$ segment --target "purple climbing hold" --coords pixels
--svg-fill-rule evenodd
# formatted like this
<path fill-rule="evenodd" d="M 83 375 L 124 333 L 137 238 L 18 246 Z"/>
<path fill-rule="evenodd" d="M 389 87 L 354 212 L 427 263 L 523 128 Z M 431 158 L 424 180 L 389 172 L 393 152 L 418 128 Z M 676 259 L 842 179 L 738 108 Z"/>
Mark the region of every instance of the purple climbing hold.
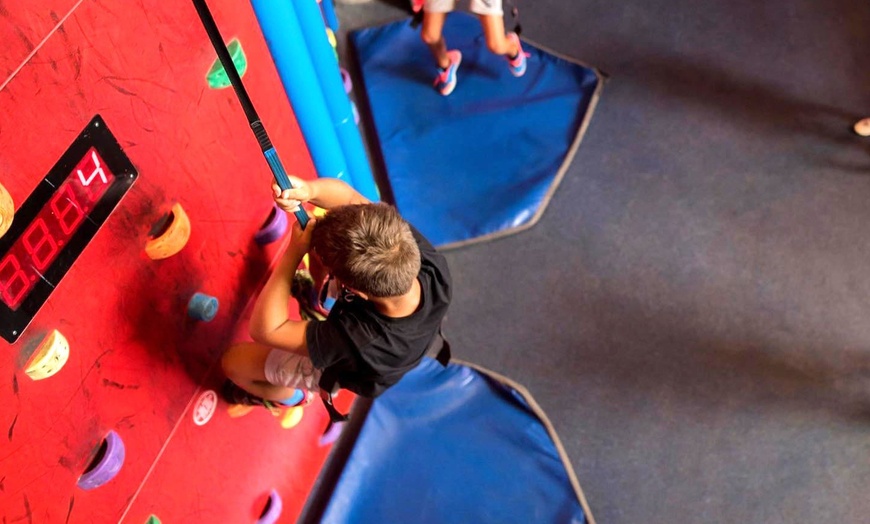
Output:
<path fill-rule="evenodd" d="M 330 444 L 337 440 L 341 433 L 346 422 L 330 422 L 328 428 L 320 438 L 318 442 L 320 446 L 326 446 Z"/>
<path fill-rule="evenodd" d="M 124 462 L 125 456 L 125 447 L 122 440 L 115 431 L 110 430 L 106 436 L 87 470 L 79 479 L 77 485 L 84 490 L 90 490 L 101 486 L 115 477 L 120 470 Z"/>
<path fill-rule="evenodd" d="M 257 523 L 258 524 L 273 524 L 277 521 L 281 514 L 283 507 L 282 501 L 277 491 L 273 489 L 270 493 L 269 499 Z"/>
<path fill-rule="evenodd" d="M 274 242 L 282 237 L 286 232 L 288 224 L 287 214 L 276 205 L 274 204 L 267 219 L 255 235 L 254 239 L 257 244 L 262 245 L 268 244 Z"/>
<path fill-rule="evenodd" d="M 340 71 L 345 91 L 348 95 L 352 90 L 352 80 L 350 75 L 348 71 L 344 68 L 340 68 Z"/>

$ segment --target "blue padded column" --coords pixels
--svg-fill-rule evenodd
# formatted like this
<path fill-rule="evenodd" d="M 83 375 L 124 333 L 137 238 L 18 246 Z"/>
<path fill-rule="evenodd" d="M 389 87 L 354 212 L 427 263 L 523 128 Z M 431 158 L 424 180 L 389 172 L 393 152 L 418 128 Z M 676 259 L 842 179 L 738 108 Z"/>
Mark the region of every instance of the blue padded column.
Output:
<path fill-rule="evenodd" d="M 354 120 L 350 101 L 345 91 L 339 68 L 332 48 L 327 39 L 322 15 L 316 0 L 293 0 L 292 5 L 295 10 L 307 48 L 337 136 L 350 172 L 350 177 L 356 190 L 372 201 L 380 200 L 379 192 L 374 180 L 359 130 Z M 285 28 L 284 32 L 290 32 L 290 28 Z"/>
<path fill-rule="evenodd" d="M 324 19 L 331 30 L 336 33 L 339 31 L 339 21 L 334 8 L 333 0 L 320 0 L 321 10 L 322 10 Z"/>
<path fill-rule="evenodd" d="M 275 2 L 267 0 L 250 0 L 286 93 L 290 101 L 318 175 L 341 179 L 351 184 L 350 174 L 337 136 L 329 116 L 329 112 L 303 38 L 296 14 L 289 2 Z"/>

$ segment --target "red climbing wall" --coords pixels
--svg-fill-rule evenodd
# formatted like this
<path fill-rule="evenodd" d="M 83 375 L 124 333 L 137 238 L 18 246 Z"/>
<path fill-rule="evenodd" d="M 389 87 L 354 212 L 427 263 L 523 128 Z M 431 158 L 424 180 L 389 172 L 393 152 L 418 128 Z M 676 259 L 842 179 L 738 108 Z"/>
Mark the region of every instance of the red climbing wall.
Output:
<path fill-rule="evenodd" d="M 245 332 L 243 315 L 280 246 L 257 247 L 251 240 L 270 210 L 270 174 L 232 90 L 210 90 L 204 78 L 215 56 L 190 2 L 104 2 L 97 0 L 4 0 L 0 12 L 0 182 L 20 205 L 95 114 L 101 115 L 140 174 L 136 182 L 14 345 L 0 340 L 0 498 L 2 522 L 143 522 L 153 513 L 164 522 L 255 522 L 271 488 L 283 494 L 285 509 L 281 522 L 293 522 L 328 449 L 316 445 L 327 419 L 321 405 L 312 405 L 299 425 L 286 431 L 265 410 L 232 420 L 221 402 L 213 419 L 202 427 L 192 423 L 191 404 L 201 391 L 220 384 L 217 361 L 223 349 Z M 237 0 L 209 1 L 224 38 L 239 37 L 249 62 L 245 84 L 288 170 L 308 179 L 315 173 L 248 2 Z M 150 228 L 177 201 L 189 215 L 193 231 L 186 247 L 174 257 L 154 262 L 143 254 Z M 126 460 L 118 476 L 91 492 L 75 485 L 108 430 L 114 430 L 126 445 Z M 34 382 L 22 371 L 27 358 L 44 334 L 57 328 L 71 344 L 68 364 L 52 377 Z M 218 297 L 221 310 L 212 322 L 196 322 L 186 316 L 186 303 L 196 290 Z"/>

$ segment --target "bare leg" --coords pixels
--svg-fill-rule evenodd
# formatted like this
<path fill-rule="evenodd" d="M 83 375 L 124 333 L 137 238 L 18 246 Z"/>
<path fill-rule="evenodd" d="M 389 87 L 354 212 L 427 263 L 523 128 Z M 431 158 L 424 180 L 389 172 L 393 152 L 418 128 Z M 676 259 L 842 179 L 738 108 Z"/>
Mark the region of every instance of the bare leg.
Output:
<path fill-rule="evenodd" d="M 488 48 L 492 53 L 512 58 L 516 57 L 520 50 L 514 41 L 506 38 L 503 17 L 500 15 L 478 15 L 483 29 Z"/>
<path fill-rule="evenodd" d="M 448 67 L 450 63 L 447 53 L 446 43 L 442 33 L 443 28 L 446 17 L 446 13 L 436 13 L 424 12 L 421 34 L 421 38 L 428 46 L 438 66 L 443 69 Z"/>
<path fill-rule="evenodd" d="M 280 401 L 291 397 L 296 389 L 272 384 L 266 380 L 265 371 L 265 362 L 272 348 L 252 342 L 245 342 L 235 344 L 229 348 L 223 356 L 221 362 L 223 370 L 229 379 L 247 392 L 267 400 Z"/>

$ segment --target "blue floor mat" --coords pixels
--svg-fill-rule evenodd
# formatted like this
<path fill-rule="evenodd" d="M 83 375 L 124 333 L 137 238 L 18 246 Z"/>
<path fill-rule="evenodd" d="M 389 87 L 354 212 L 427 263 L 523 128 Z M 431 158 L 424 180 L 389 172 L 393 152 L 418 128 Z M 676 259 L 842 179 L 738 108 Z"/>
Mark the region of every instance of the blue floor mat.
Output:
<path fill-rule="evenodd" d="M 463 53 L 456 90 L 446 98 L 431 87 L 437 70 L 427 48 L 408 19 L 351 33 L 350 37 L 363 78 L 364 88 L 390 187 L 398 210 L 438 247 L 449 247 L 502 235 L 529 227 L 538 220 L 573 156 L 592 113 L 602 82 L 597 71 L 524 42 L 524 49 L 530 54 L 526 76 L 513 78 L 504 58 L 488 52 L 478 19 L 463 13 L 450 13 L 443 32 L 450 48 L 457 48 Z"/>
<path fill-rule="evenodd" d="M 445 368 L 434 360 L 427 359 L 373 403 L 319 523 L 389 523 L 450 524 L 458 522 L 505 524 L 554 523 L 577 524 L 594 522 L 579 485 L 555 435 L 539 408 L 523 388 L 482 370 L 455 363 Z"/>

